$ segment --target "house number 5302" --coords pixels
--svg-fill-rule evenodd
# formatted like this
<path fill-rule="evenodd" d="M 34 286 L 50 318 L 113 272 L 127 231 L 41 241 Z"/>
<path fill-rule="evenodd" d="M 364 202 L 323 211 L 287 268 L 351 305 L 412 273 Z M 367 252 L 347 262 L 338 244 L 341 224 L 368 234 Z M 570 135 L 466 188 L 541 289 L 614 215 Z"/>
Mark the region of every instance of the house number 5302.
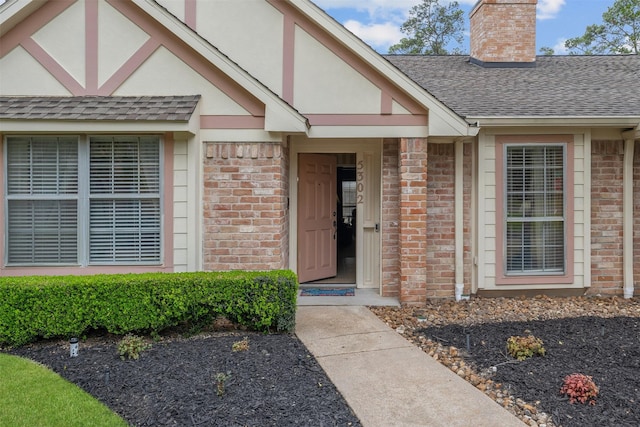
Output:
<path fill-rule="evenodd" d="M 364 203 L 364 163 L 361 159 L 357 164 L 357 204 Z"/>

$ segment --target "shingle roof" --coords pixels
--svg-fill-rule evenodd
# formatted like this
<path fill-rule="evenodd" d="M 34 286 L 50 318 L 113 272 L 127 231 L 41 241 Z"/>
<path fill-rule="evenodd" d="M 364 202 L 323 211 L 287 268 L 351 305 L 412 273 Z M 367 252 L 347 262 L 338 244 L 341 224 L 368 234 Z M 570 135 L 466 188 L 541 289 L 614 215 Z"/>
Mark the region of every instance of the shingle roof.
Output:
<path fill-rule="evenodd" d="M 535 68 L 485 68 L 469 63 L 469 56 L 427 56 L 387 55 L 387 59 L 409 77 L 462 117 L 504 117 L 527 116 L 580 117 L 615 117 L 640 116 L 640 55 L 592 56 L 538 56 Z"/>
<path fill-rule="evenodd" d="M 188 121 L 193 113 L 201 95 L 171 96 L 107 97 L 94 96 L 72 97 L 0 97 L 0 119 L 29 120 L 96 120 L 119 121 Z"/>

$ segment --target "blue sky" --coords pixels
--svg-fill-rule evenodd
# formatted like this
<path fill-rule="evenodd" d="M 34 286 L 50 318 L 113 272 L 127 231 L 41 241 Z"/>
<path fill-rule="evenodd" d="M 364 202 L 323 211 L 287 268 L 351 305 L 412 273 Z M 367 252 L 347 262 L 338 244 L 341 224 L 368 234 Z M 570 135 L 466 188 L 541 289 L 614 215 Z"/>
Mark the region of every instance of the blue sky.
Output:
<path fill-rule="evenodd" d="M 380 53 L 386 53 L 390 45 L 396 43 L 403 35 L 398 28 L 406 19 L 410 8 L 423 0 L 312 0 L 320 7 Z M 602 14 L 613 4 L 615 0 L 538 0 L 537 18 L 537 32 L 536 51 L 545 46 L 554 48 L 556 54 L 565 54 L 564 40 L 582 35 L 588 25 L 602 22 Z M 465 13 L 465 41 L 462 51 L 469 52 L 468 28 L 468 13 L 478 0 L 458 0 L 460 7 Z M 441 5 L 449 0 L 440 0 Z"/>

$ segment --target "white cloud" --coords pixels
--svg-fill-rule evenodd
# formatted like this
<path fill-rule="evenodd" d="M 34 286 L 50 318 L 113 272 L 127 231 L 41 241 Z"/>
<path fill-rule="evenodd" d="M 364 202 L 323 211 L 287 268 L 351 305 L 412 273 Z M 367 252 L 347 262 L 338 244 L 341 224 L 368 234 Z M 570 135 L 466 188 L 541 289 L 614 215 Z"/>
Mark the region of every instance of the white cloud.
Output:
<path fill-rule="evenodd" d="M 412 7 L 422 2 L 422 0 L 312 0 L 316 4 L 323 9 L 355 9 L 359 11 L 367 11 L 371 18 L 388 16 L 392 15 L 401 14 L 405 20 L 411 7 Z M 479 0 L 458 0 L 458 4 L 474 5 Z M 441 4 L 446 4 L 454 0 L 441 0 Z"/>
<path fill-rule="evenodd" d="M 561 9 L 565 4 L 565 0 L 539 0 L 537 7 L 537 19 L 542 20 L 551 19 L 555 18 Z"/>
<path fill-rule="evenodd" d="M 398 42 L 403 36 L 398 25 L 389 22 L 378 24 L 368 24 L 366 25 L 354 20 L 349 20 L 344 23 L 344 26 L 354 34 L 377 50 L 387 50 L 389 46 Z"/>
<path fill-rule="evenodd" d="M 378 51 L 386 51 L 390 45 L 397 43 L 404 36 L 400 30 L 400 26 L 409 18 L 409 10 L 414 6 L 422 2 L 422 0 L 312 0 L 316 5 L 325 10 L 351 9 L 366 13 L 367 18 L 358 20 L 352 19 L 343 22 L 344 26 L 368 44 Z M 479 0 L 457 0 L 461 4 L 472 5 Z M 442 5 L 454 0 L 441 0 Z"/>
<path fill-rule="evenodd" d="M 409 10 L 414 5 L 420 3 L 421 0 L 313 0 L 315 4 L 324 9 L 346 9 L 367 10 L 373 15 L 375 11 L 396 10 Z"/>
<path fill-rule="evenodd" d="M 564 55 L 568 54 L 568 51 L 565 46 L 566 38 L 559 38 L 554 46 L 552 46 L 552 47 L 554 51 L 554 55 Z"/>

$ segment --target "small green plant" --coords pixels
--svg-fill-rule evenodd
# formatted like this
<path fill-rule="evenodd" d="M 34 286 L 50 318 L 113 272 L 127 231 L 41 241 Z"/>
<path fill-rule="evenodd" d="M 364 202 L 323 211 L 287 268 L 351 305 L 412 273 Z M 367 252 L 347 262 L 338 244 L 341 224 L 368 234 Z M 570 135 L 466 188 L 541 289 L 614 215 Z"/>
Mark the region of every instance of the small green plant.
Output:
<path fill-rule="evenodd" d="M 131 334 L 127 334 L 119 341 L 118 346 L 118 352 L 122 360 L 128 359 L 132 359 L 137 360 L 142 352 L 150 348 L 152 344 L 147 344 L 142 337 L 135 335 Z"/>
<path fill-rule="evenodd" d="M 225 392 L 225 385 L 228 380 L 229 380 L 230 376 L 230 372 L 226 372 L 228 373 L 217 373 L 215 376 L 217 395 L 219 396 L 223 396 Z"/>
<path fill-rule="evenodd" d="M 592 377 L 579 373 L 575 373 L 565 377 L 562 386 L 560 390 L 560 394 L 568 396 L 570 403 L 574 403 L 579 402 L 584 404 L 588 402 L 591 405 L 595 405 L 595 399 L 598 395 L 599 389 L 593 381 Z"/>
<path fill-rule="evenodd" d="M 520 361 L 524 360 L 535 355 L 544 356 L 546 351 L 543 346 L 543 342 L 540 338 L 534 337 L 532 334 L 527 336 L 511 336 L 507 341 L 507 350 L 508 354 Z"/>
<path fill-rule="evenodd" d="M 243 340 L 239 341 L 233 343 L 232 347 L 232 351 L 235 352 L 247 351 L 249 348 L 249 341 L 247 336 Z"/>

